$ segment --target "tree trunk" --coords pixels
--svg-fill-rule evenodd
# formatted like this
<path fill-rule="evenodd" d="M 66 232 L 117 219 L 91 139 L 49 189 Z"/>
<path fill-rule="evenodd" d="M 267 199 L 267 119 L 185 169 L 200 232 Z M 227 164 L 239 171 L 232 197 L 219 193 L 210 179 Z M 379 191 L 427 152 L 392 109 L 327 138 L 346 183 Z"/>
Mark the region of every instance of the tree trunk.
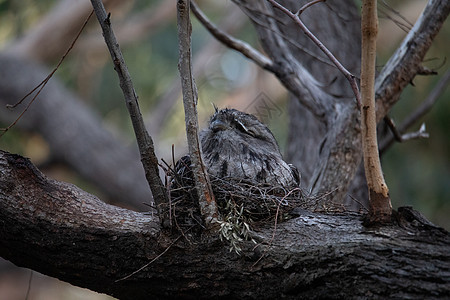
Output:
<path fill-rule="evenodd" d="M 30 268 L 73 284 L 124 299 L 150 299 L 180 298 L 195 299 L 220 298 L 273 299 L 278 298 L 297 299 L 301 298 L 316 299 L 359 299 L 363 298 L 380 299 L 392 298 L 429 299 L 450 297 L 450 233 L 428 222 L 418 213 L 410 208 L 400 208 L 395 215 L 395 224 L 373 228 L 364 228 L 359 214 L 335 215 L 297 211 L 298 216 L 276 226 L 270 222 L 259 227 L 253 233 L 257 246 L 250 242 L 243 243 L 243 254 L 238 256 L 219 240 L 217 234 L 197 236 L 186 231 L 183 235 L 160 232 L 158 221 L 150 216 L 109 205 L 71 185 L 46 178 L 25 158 L 1 151 L 0 156 L 0 255 L 20 266 Z"/>

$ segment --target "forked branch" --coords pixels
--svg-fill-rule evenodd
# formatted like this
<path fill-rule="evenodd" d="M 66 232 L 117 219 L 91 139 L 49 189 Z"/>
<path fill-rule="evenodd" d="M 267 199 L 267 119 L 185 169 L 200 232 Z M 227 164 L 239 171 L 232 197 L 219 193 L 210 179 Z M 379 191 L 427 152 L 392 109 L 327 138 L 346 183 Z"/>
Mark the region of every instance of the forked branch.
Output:
<path fill-rule="evenodd" d="M 345 77 L 348 81 L 350 85 L 355 96 L 356 102 L 359 109 L 361 102 L 361 98 L 356 79 L 354 75 L 349 72 L 331 52 L 308 28 L 301 20 L 299 16 L 305 9 L 316 3 L 321 1 L 313 1 L 309 3 L 304 6 L 296 13 L 292 12 L 288 9 L 274 0 L 268 0 L 273 6 L 281 11 L 291 18 L 301 29 L 319 48 L 331 61 L 337 68 Z"/>

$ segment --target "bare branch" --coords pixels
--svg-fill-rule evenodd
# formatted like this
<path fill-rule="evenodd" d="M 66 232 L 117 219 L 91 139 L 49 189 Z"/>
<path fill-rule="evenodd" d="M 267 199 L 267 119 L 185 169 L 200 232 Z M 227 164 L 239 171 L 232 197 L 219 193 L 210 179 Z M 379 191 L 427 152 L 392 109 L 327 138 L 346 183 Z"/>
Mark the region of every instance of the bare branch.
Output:
<path fill-rule="evenodd" d="M 202 150 L 199 139 L 198 129 L 197 106 L 197 92 L 194 80 L 192 76 L 191 33 L 192 29 L 189 16 L 190 0 L 178 0 L 177 5 L 177 17 L 179 45 L 179 70 L 181 79 L 185 114 L 186 130 L 189 150 L 198 198 L 201 213 L 204 219 L 206 226 L 210 227 L 215 226 L 218 216 L 217 207 L 210 183 L 209 178 L 202 156 Z"/>
<path fill-rule="evenodd" d="M 299 9 L 295 15 L 299 16 L 308 8 L 320 2 L 324 2 L 327 0 L 316 0 L 309 2 L 304 5 Z"/>
<path fill-rule="evenodd" d="M 181 93 L 181 83 L 178 74 L 173 78 L 169 87 L 157 101 L 157 106 L 152 110 L 150 115 L 146 117 L 146 124 L 152 134 L 159 134 L 163 125 L 166 120 L 169 113 L 174 107 Z M 211 78 L 205 78 L 205 68 L 210 61 L 210 57 L 221 53 L 225 50 L 215 38 L 213 38 L 194 54 L 193 76 L 196 78 L 197 82 L 211 80 Z M 239 9 L 235 6 L 230 6 L 230 8 L 224 15 L 225 17 L 220 27 L 225 29 L 228 32 L 234 32 L 240 29 L 245 20 L 241 16 Z"/>
<path fill-rule="evenodd" d="M 421 15 L 400 46 L 388 61 L 385 66 L 377 77 L 375 87 L 377 108 L 376 118 L 378 123 L 382 119 L 399 99 L 402 91 L 413 79 L 421 68 L 422 62 L 435 37 L 439 31 L 450 12 L 450 1 L 430 0 Z"/>
<path fill-rule="evenodd" d="M 8 109 L 14 109 L 30 96 L 36 91 L 36 93 L 23 110 L 21 114 L 15 119 L 15 121 L 5 128 L 0 128 L 0 138 L 19 121 L 26 112 L 30 107 L 53 76 L 74 46 L 87 24 L 93 14 L 93 10 L 91 12 L 83 24 L 69 47 L 61 58 L 56 66 L 48 76 L 40 83 L 33 89 L 17 102 L 13 104 L 7 104 Z"/>
<path fill-rule="evenodd" d="M 139 107 L 137 96 L 133 86 L 129 72 L 111 27 L 110 16 L 107 16 L 103 4 L 101 0 L 91 0 L 96 15 L 102 29 L 104 38 L 109 50 L 114 64 L 114 68 L 118 74 L 120 82 L 120 86 L 124 94 L 125 100 L 131 119 L 139 148 L 141 159 L 150 188 L 159 213 L 160 220 L 163 226 L 168 226 L 167 222 L 169 221 L 168 212 L 168 197 L 164 186 L 159 176 L 158 161 L 154 152 L 154 147 L 153 142 L 145 127 Z"/>
<path fill-rule="evenodd" d="M 197 18 L 214 37 L 230 48 L 235 50 L 241 53 L 245 56 L 253 61 L 262 68 L 273 72 L 273 62 L 268 58 L 259 52 L 248 44 L 229 35 L 214 25 L 200 9 L 194 1 L 191 1 L 191 7 L 192 11 Z"/>
<path fill-rule="evenodd" d="M 393 144 L 394 140 L 401 141 L 405 141 L 405 134 L 401 135 L 406 131 L 421 118 L 429 112 L 440 96 L 448 87 L 450 83 L 450 71 L 447 71 L 433 89 L 429 95 L 413 113 L 400 125 L 396 131 L 398 132 L 397 137 L 393 136 L 386 139 L 380 144 L 380 153 L 381 155 Z M 418 138 L 425 137 L 418 134 Z M 398 137 L 399 136 L 403 137 L 400 140 Z"/>
<path fill-rule="evenodd" d="M 415 139 L 429 138 L 429 134 L 426 132 L 426 128 L 425 123 L 423 123 L 418 131 L 404 134 L 401 136 L 402 140 L 402 142 L 410 140 Z"/>
<path fill-rule="evenodd" d="M 402 296 L 425 299 L 431 293 L 440 299 L 448 296 L 449 278 L 444 276 L 450 267 L 450 234 L 432 224 L 411 208 L 398 208 L 398 221 L 402 226 L 389 226 L 368 230 L 362 226 L 359 215 L 323 214 L 301 211 L 300 217 L 277 224 L 277 233 L 272 243 L 273 230 L 271 226 L 260 227 L 255 236 L 260 243 L 257 248 L 249 241 L 245 243 L 245 255 L 238 257 L 232 253 L 216 238 L 197 240 L 193 246 L 182 242 L 181 238 L 172 246 L 176 238 L 161 234 L 157 220 L 145 214 L 108 205 L 71 184 L 48 179 L 25 158 L 0 151 L 0 256 L 22 267 L 26 267 L 70 283 L 125 300 L 136 300 L 153 298 L 238 299 L 275 299 L 281 295 L 287 299 L 320 298 L 336 295 L 340 298 L 354 297 L 363 298 L 369 294 L 379 298 Z M 152 264 L 124 280 L 119 280 L 150 263 Z M 388 256 L 393 244 L 400 255 Z M 389 291 L 381 290 L 389 281 Z M 253 266 L 263 252 L 265 257 Z M 412 291 L 411 285 L 418 286 Z"/>
<path fill-rule="evenodd" d="M 395 125 L 394 121 L 390 118 L 387 116 L 385 116 L 384 120 L 386 124 L 387 124 L 391 131 L 395 140 L 400 143 L 413 139 L 423 138 L 427 138 L 430 136 L 429 135 L 426 131 L 425 123 L 423 123 L 418 131 L 416 132 L 401 134 Z"/>
<path fill-rule="evenodd" d="M 400 128 L 400 132 L 404 132 L 409 128 L 422 117 L 429 112 L 438 99 L 445 91 L 449 87 L 450 83 L 450 71 L 447 71 L 442 77 L 433 89 L 429 95 L 415 111 L 401 124 Z"/>
<path fill-rule="evenodd" d="M 369 212 L 368 219 L 369 223 L 391 222 L 392 207 L 389 195 L 389 191 L 384 179 L 378 150 L 376 124 L 375 95 L 374 87 L 375 79 L 376 41 L 378 31 L 377 0 L 363 0 L 362 7 L 361 29 L 362 35 L 361 77 L 361 96 L 362 100 L 361 115 L 361 124 L 363 151 L 364 166 L 367 183 L 369 190 Z"/>
<path fill-rule="evenodd" d="M 355 97 L 358 108 L 361 106 L 361 98 L 355 76 L 348 71 L 335 57 L 317 37 L 310 31 L 300 19 L 299 15 L 293 13 L 288 9 L 283 6 L 274 0 L 268 0 L 272 5 L 280 10 L 291 18 L 301 29 L 325 54 L 345 77 L 349 82 Z"/>

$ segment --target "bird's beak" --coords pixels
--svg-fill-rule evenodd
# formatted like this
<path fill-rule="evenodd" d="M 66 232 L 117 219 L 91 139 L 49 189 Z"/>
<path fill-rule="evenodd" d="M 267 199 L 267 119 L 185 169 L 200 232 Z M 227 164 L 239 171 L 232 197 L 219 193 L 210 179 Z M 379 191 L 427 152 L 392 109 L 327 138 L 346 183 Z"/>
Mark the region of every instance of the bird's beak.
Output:
<path fill-rule="evenodd" d="M 212 122 L 211 122 L 209 126 L 210 129 L 214 132 L 220 131 L 224 130 L 228 128 L 227 124 L 223 122 L 220 120 L 216 120 Z"/>

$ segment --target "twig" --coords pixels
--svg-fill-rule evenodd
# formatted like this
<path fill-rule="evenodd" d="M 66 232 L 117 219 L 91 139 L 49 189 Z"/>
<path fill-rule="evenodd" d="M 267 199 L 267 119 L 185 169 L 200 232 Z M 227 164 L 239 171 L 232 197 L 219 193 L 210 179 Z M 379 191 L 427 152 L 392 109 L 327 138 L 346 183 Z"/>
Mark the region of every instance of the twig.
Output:
<path fill-rule="evenodd" d="M 274 222 L 274 227 L 272 233 L 271 239 L 269 241 L 268 246 L 267 246 L 262 254 L 257 261 L 253 264 L 252 263 L 252 268 L 262 259 L 271 246 L 275 238 L 277 228 L 279 211 L 280 211 L 280 207 L 285 199 L 291 194 L 294 192 L 299 191 L 301 191 L 300 188 L 295 188 L 291 190 L 278 202 L 278 203 L 275 215 Z"/>
<path fill-rule="evenodd" d="M 385 116 L 384 119 L 385 123 L 387 124 L 391 131 L 396 141 L 401 143 L 412 139 L 424 138 L 428 138 L 429 134 L 426 132 L 425 123 L 423 123 L 418 131 L 405 134 L 401 134 L 398 130 L 393 120 L 387 116 Z"/>
<path fill-rule="evenodd" d="M 62 57 L 56 66 L 48 76 L 38 85 L 28 93 L 24 97 L 14 104 L 8 104 L 7 107 L 9 109 L 14 109 L 37 90 L 37 92 L 21 113 L 16 119 L 15 121 L 5 128 L 0 128 L 1 133 L 0 134 L 0 138 L 19 121 L 22 117 L 28 110 L 32 104 L 53 76 L 74 46 L 87 24 L 93 14 L 92 10 L 89 15 L 83 24 L 81 28 L 73 40 L 71 44 Z"/>
<path fill-rule="evenodd" d="M 353 196 L 349 194 L 348 195 L 349 197 L 358 204 L 367 212 L 370 210 L 365 206 L 365 204 L 360 201 Z"/>
<path fill-rule="evenodd" d="M 396 10 L 390 5 L 383 0 L 384 1 L 379 2 L 383 8 L 384 7 L 387 10 L 394 13 L 397 17 L 401 19 L 405 23 L 401 23 L 401 21 L 397 20 L 396 20 L 386 13 L 385 14 L 388 19 L 389 19 L 401 29 L 407 33 L 414 25 L 398 11 Z"/>
<path fill-rule="evenodd" d="M 216 226 L 218 215 L 217 206 L 207 172 L 202 156 L 202 150 L 200 144 L 198 132 L 197 103 L 197 92 L 193 76 L 192 76 L 191 33 L 192 29 L 189 16 L 190 0 L 178 0 L 177 5 L 177 18 L 179 45 L 179 70 L 181 78 L 187 137 L 189 152 L 193 171 L 200 209 L 205 225 L 209 228 Z"/>
<path fill-rule="evenodd" d="M 213 24 L 193 1 L 191 1 L 191 8 L 195 16 L 216 39 L 226 46 L 237 51 L 251 60 L 262 68 L 274 73 L 274 65 L 272 61 L 261 53 L 246 43 L 231 36 Z M 302 46 L 294 40 L 279 32 L 275 32 L 279 35 L 286 41 L 301 51 L 322 63 L 335 68 L 335 65 Z M 254 22 L 267 29 L 273 31 L 273 28 L 255 19 L 252 15 L 248 15 Z M 319 2 L 326 0 L 315 0 Z"/>
<path fill-rule="evenodd" d="M 315 1 L 311 1 L 307 3 L 300 8 L 295 15 L 300 16 L 305 10 L 313 5 L 318 3 L 320 2 L 324 2 L 327 0 L 313 0 Z"/>
<path fill-rule="evenodd" d="M 377 107 L 377 121 L 380 121 L 388 112 L 395 103 L 399 100 L 401 93 L 416 75 L 420 67 L 427 52 L 431 46 L 432 42 L 444 23 L 450 11 L 450 1 L 430 0 L 425 7 L 418 19 L 401 44 L 385 65 L 377 77 L 375 86 Z"/>
<path fill-rule="evenodd" d="M 220 29 L 211 22 L 208 18 L 201 10 L 194 1 L 191 1 L 191 6 L 192 11 L 197 18 L 212 35 L 218 40 L 230 48 L 235 50 L 239 52 L 248 58 L 253 61 L 262 68 L 274 72 L 273 62 L 268 58 L 248 44 L 229 35 Z"/>
<path fill-rule="evenodd" d="M 27 292 L 26 293 L 25 300 L 28 300 L 29 298 L 30 293 L 31 289 L 32 280 L 34 271 L 32 270 L 30 270 L 30 274 L 28 282 Z"/>
<path fill-rule="evenodd" d="M 127 279 L 141 271 L 150 265 L 155 261 L 158 259 L 168 251 L 183 235 L 180 235 L 162 252 L 154 258 L 149 262 L 137 270 L 126 276 L 115 281 L 116 283 Z"/>
<path fill-rule="evenodd" d="M 169 226 L 169 221 L 167 209 L 169 200 L 164 186 L 159 176 L 158 161 L 154 152 L 154 147 L 153 142 L 145 127 L 139 107 L 137 96 L 133 86 L 131 78 L 111 26 L 110 15 L 107 15 L 105 9 L 101 0 L 91 0 L 95 12 L 100 25 L 102 29 L 104 38 L 110 52 L 114 67 L 119 76 L 120 84 L 130 116 L 132 122 L 138 145 L 142 163 L 144 168 L 146 177 L 153 195 L 154 200 L 157 206 L 160 220 L 163 227 Z"/>
<path fill-rule="evenodd" d="M 349 82 L 350 85 L 355 96 L 358 109 L 361 107 L 361 98 L 357 82 L 356 77 L 347 70 L 335 57 L 326 47 L 306 26 L 300 19 L 299 15 L 292 13 L 291 11 L 274 0 L 268 0 L 273 6 L 280 10 L 292 19 L 302 30 L 324 53 L 333 63 Z"/>
<path fill-rule="evenodd" d="M 439 97 L 446 89 L 450 83 L 450 71 L 447 71 L 441 78 L 425 100 L 421 104 L 401 125 L 399 125 L 397 130 L 400 134 L 405 132 L 414 124 L 421 118 L 428 113 L 439 98 Z M 385 152 L 393 143 L 396 140 L 394 136 L 392 136 L 382 141 L 384 142 L 380 143 L 380 155 L 384 154 Z"/>
<path fill-rule="evenodd" d="M 394 122 L 390 117 L 386 115 L 384 118 L 384 121 L 387 126 L 388 126 L 392 133 L 396 141 L 401 142 L 402 142 L 402 138 L 401 134 L 397 129 Z"/>

